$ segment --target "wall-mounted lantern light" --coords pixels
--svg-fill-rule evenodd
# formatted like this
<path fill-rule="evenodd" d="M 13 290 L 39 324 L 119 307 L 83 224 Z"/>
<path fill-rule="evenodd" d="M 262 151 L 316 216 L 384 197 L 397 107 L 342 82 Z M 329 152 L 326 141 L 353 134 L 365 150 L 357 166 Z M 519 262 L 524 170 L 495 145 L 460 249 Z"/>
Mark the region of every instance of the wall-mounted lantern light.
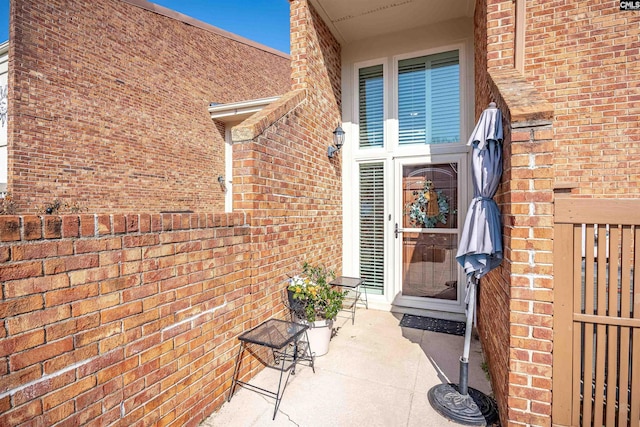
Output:
<path fill-rule="evenodd" d="M 328 149 L 327 154 L 329 158 L 333 158 L 336 153 L 340 150 L 344 143 L 345 133 L 343 129 L 339 125 L 333 132 L 333 136 L 334 146 L 329 146 Z"/>
<path fill-rule="evenodd" d="M 226 184 L 225 179 L 223 175 L 219 175 L 217 179 L 220 185 L 222 190 L 226 192 Z"/>

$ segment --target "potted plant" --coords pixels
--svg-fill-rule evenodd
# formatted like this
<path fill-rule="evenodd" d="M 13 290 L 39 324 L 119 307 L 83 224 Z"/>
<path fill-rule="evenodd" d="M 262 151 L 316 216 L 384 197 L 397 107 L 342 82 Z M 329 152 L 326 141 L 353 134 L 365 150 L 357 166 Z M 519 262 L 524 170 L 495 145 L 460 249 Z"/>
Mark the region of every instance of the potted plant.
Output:
<path fill-rule="evenodd" d="M 335 274 L 324 266 L 313 266 L 304 262 L 302 274 L 291 279 L 288 288 L 290 303 L 297 315 L 310 326 L 308 333 L 311 350 L 317 356 L 321 356 L 327 353 L 332 331 L 333 321 L 342 307 L 345 293 L 329 285 L 330 278 L 335 278 Z"/>

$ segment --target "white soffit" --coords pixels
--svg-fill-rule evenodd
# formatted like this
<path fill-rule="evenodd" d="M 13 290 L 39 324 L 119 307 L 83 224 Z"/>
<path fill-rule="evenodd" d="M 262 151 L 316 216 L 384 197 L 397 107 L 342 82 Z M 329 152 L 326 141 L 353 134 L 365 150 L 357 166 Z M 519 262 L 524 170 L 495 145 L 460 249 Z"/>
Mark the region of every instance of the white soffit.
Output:
<path fill-rule="evenodd" d="M 280 96 L 275 97 L 243 101 L 235 103 L 223 104 L 211 104 L 208 110 L 211 116 L 211 118 L 222 122 L 236 122 L 244 120 L 280 98 Z"/>
<path fill-rule="evenodd" d="M 377 36 L 425 26 L 458 18 L 473 16 L 475 4 L 475 0 L 311 0 L 311 2 L 341 44 Z"/>

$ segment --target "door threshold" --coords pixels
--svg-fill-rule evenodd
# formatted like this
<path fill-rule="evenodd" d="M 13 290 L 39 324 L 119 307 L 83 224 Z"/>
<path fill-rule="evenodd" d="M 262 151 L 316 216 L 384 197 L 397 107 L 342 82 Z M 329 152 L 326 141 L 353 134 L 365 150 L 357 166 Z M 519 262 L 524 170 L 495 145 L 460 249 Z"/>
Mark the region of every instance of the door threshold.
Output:
<path fill-rule="evenodd" d="M 466 317 L 464 313 L 459 313 L 435 310 L 424 309 L 391 305 L 391 313 L 408 314 L 446 320 L 459 321 L 466 322 Z"/>

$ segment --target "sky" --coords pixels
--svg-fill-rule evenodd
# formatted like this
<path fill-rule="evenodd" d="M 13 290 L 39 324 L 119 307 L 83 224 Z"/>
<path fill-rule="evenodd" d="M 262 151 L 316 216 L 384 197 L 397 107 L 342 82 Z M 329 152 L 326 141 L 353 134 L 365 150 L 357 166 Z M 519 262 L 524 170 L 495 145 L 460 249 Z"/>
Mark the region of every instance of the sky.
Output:
<path fill-rule="evenodd" d="M 289 53 L 289 0 L 153 0 L 152 2 L 187 15 L 225 30 L 255 41 L 285 53 Z M 0 42 L 8 40 L 9 0 L 0 0 Z"/>

